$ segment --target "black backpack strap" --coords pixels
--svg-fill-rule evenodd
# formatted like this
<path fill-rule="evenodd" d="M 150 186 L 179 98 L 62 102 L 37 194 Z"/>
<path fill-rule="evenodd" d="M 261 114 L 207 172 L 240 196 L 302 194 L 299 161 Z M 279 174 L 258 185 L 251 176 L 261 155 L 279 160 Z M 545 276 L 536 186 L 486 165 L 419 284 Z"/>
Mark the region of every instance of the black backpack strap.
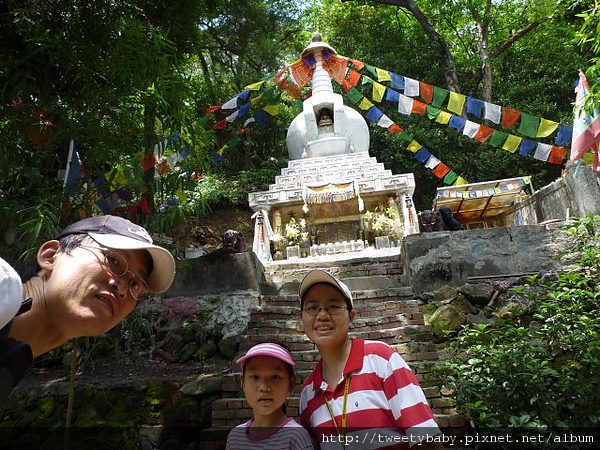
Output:
<path fill-rule="evenodd" d="M 31 348 L 28 344 L 8 337 L 12 324 L 12 320 L 0 330 L 0 401 L 3 401 L 10 393 L 15 385 L 20 381 L 31 364 L 33 360 L 33 356 Z M 32 299 L 30 298 L 23 302 L 17 314 L 18 315 L 22 314 L 31 308 Z"/>

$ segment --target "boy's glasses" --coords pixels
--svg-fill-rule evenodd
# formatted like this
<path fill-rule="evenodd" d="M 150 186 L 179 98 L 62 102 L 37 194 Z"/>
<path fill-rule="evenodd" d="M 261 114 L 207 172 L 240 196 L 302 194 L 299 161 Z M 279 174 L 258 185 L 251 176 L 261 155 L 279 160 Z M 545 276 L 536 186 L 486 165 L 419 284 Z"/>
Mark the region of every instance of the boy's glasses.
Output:
<path fill-rule="evenodd" d="M 326 313 L 332 316 L 335 316 L 343 314 L 343 311 L 349 309 L 345 306 L 337 305 L 324 306 L 320 306 L 312 305 L 304 308 L 303 310 L 307 315 L 312 316 L 317 316 L 322 309 Z"/>
<path fill-rule="evenodd" d="M 122 277 L 129 273 L 131 277 L 128 282 L 129 288 L 129 292 L 136 301 L 139 301 L 148 290 L 146 282 L 142 279 L 137 277 L 128 269 L 128 265 L 126 259 L 118 253 L 99 247 L 80 246 L 80 247 L 90 251 L 95 255 L 100 263 L 107 267 L 111 274 L 121 278 Z M 104 257 L 104 261 L 100 261 L 96 252 L 91 251 L 94 250 L 100 250 Z"/>

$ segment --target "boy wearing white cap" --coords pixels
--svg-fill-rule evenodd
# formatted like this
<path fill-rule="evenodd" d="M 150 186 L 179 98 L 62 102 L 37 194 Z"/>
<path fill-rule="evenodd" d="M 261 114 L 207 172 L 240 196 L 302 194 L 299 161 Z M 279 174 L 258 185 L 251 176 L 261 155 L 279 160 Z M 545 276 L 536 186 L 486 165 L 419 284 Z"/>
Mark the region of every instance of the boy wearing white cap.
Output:
<path fill-rule="evenodd" d="M 433 441 L 440 431 L 434 419 L 423 392 L 412 372 L 404 360 L 394 349 L 384 342 L 348 338 L 348 333 L 356 315 L 350 289 L 341 281 L 321 270 L 313 270 L 307 274 L 301 283 L 299 291 L 304 331 L 320 352 L 321 359 L 302 387 L 300 403 L 300 423 L 310 430 L 322 448 L 340 448 L 340 443 L 351 449 L 407 449 L 419 443 L 419 449 L 443 449 L 442 444 Z"/>
<path fill-rule="evenodd" d="M 0 386 L 0 401 L 6 398 L 31 364 L 34 358 L 55 348 L 75 337 L 100 335 L 114 327 L 130 313 L 147 292 L 157 293 L 166 291 L 172 283 L 175 275 L 175 261 L 168 250 L 155 245 L 145 229 L 121 217 L 106 215 L 84 219 L 67 227 L 53 240 L 43 243 L 37 253 L 34 262 L 21 277 L 21 286 L 14 270 L 5 263 L 0 271 Z"/>
<path fill-rule="evenodd" d="M 285 403 L 289 394 L 293 391 L 296 382 L 295 365 L 291 353 L 279 343 L 271 342 L 265 342 L 251 347 L 244 356 L 237 360 L 242 369 L 241 384 L 246 399 L 253 411 L 253 418 L 248 422 L 238 425 L 229 433 L 227 441 L 227 450 L 248 450 L 252 449 L 279 450 L 311 450 L 315 448 L 307 431 L 292 418 L 287 416 L 285 410 Z"/>

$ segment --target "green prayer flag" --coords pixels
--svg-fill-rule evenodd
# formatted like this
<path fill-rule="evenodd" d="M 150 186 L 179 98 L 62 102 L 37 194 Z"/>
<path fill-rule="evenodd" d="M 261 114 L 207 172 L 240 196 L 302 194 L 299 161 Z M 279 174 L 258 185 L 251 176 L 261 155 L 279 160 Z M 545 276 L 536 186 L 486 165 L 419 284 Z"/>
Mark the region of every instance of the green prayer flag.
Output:
<path fill-rule="evenodd" d="M 414 140 L 409 134 L 404 131 L 401 131 L 398 136 L 399 136 L 399 138 L 406 141 L 411 142 Z"/>
<path fill-rule="evenodd" d="M 508 136 L 508 133 L 496 130 L 495 129 L 490 138 L 487 142 L 488 144 L 493 146 L 500 147 L 503 145 L 506 140 Z"/>
<path fill-rule="evenodd" d="M 378 77 L 378 74 L 376 68 L 365 63 L 365 66 L 370 73 L 375 77 Z"/>
<path fill-rule="evenodd" d="M 449 90 L 435 86 L 434 88 L 434 92 L 432 104 L 433 106 L 440 107 L 442 106 L 449 94 Z"/>
<path fill-rule="evenodd" d="M 362 99 L 364 96 L 354 87 L 350 89 L 350 90 L 347 94 L 347 96 L 351 101 L 355 103 L 359 103 Z"/>
<path fill-rule="evenodd" d="M 235 146 L 239 144 L 241 140 L 241 138 L 237 136 L 235 136 L 226 143 L 226 145 L 230 147 L 230 148 Z"/>
<path fill-rule="evenodd" d="M 521 117 L 521 122 L 518 131 L 519 133 L 529 137 L 536 137 L 536 136 L 540 121 L 540 117 L 533 116 L 522 112 Z"/>
<path fill-rule="evenodd" d="M 430 120 L 434 120 L 438 117 L 441 112 L 442 111 L 430 105 L 427 105 L 426 108 L 426 112 L 427 116 Z"/>
<path fill-rule="evenodd" d="M 452 170 L 451 170 L 444 176 L 443 181 L 445 184 L 450 185 L 458 178 L 458 174 Z"/>
<path fill-rule="evenodd" d="M 361 78 L 361 83 L 362 85 L 367 84 L 373 84 L 374 82 L 374 80 L 369 77 L 365 75 L 364 74 Z"/>

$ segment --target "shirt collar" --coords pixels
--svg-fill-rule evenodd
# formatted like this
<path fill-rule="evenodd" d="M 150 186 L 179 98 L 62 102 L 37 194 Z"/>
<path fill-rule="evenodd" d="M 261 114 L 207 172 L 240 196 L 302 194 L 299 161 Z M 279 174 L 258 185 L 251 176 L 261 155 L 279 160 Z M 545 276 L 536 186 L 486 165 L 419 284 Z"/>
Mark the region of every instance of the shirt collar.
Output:
<path fill-rule="evenodd" d="M 343 377 L 345 378 L 351 373 L 362 369 L 364 352 L 364 340 L 360 339 L 350 339 L 351 344 L 351 348 L 349 356 L 343 371 Z M 322 374 L 322 359 L 320 359 L 314 371 L 315 376 L 313 385 L 315 389 L 320 389 L 324 382 Z M 331 388 L 335 389 L 335 385 Z"/>

